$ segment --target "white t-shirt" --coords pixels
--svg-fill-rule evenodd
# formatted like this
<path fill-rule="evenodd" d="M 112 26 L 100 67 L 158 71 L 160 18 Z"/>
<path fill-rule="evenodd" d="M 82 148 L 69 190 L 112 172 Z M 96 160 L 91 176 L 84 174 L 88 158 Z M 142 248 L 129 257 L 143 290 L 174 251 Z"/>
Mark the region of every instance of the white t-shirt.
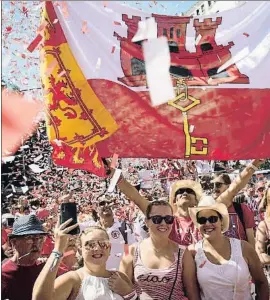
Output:
<path fill-rule="evenodd" d="M 119 268 L 120 262 L 124 253 L 124 248 L 125 242 L 122 234 L 120 230 L 119 229 L 121 226 L 121 224 L 116 218 L 112 227 L 106 229 L 107 232 L 109 236 L 111 244 L 111 253 L 106 265 L 108 270 L 118 270 Z M 129 226 L 127 226 L 127 236 L 128 244 L 130 245 L 134 243 L 135 243 L 135 239 L 134 235 L 129 228 Z"/>

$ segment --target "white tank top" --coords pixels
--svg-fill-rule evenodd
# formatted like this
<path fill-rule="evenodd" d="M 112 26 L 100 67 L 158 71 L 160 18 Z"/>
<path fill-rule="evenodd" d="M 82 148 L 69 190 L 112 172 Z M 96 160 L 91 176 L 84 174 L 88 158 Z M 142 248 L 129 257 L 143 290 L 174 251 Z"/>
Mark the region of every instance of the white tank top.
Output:
<path fill-rule="evenodd" d="M 195 245 L 196 253 L 195 257 L 198 281 L 201 289 L 201 300 L 217 300 L 215 299 L 223 300 L 253 300 L 250 291 L 250 278 L 251 278 L 248 266 L 242 254 L 241 240 L 230 238 L 231 252 L 231 256 L 229 260 L 226 264 L 218 265 L 211 263 L 207 258 L 203 250 L 203 241 L 201 240 Z"/>
<path fill-rule="evenodd" d="M 116 294 L 110 290 L 108 283 L 109 278 L 96 277 L 91 275 L 87 275 L 82 281 L 80 289 L 78 294 L 76 298 L 76 300 L 123 300 L 123 299 L 120 295 Z"/>

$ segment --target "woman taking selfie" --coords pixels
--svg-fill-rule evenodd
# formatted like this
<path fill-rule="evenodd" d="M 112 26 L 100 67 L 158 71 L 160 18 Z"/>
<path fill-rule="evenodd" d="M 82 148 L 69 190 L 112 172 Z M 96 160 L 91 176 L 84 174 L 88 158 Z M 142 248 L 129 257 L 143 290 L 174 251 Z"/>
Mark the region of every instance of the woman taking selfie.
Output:
<path fill-rule="evenodd" d="M 67 246 L 69 238 L 68 234 L 72 229 L 76 228 L 78 224 L 68 227 L 67 226 L 73 220 L 71 219 L 61 225 L 57 224 L 55 232 L 55 248 L 35 283 L 33 291 L 33 296 L 32 300 L 65 300 L 69 299 L 84 300 L 84 299 L 91 300 L 119 300 L 124 298 L 110 290 L 109 283 L 116 288 L 119 284 L 121 288 L 119 290 L 122 295 L 128 294 L 132 291 L 132 287 L 125 275 L 118 272 L 113 272 L 106 270 L 106 262 L 110 254 L 110 243 L 109 238 L 105 230 L 96 226 L 87 228 L 80 236 L 80 240 L 82 245 L 82 254 L 84 261 L 84 266 L 76 271 L 70 271 L 56 279 L 56 276 L 62 256 Z"/>
<path fill-rule="evenodd" d="M 170 240 L 169 236 L 172 229 L 174 218 L 172 208 L 168 202 L 163 200 L 158 200 L 150 203 L 147 208 L 146 213 L 146 224 L 149 229 L 149 237 L 140 242 L 129 247 L 129 254 L 123 257 L 120 266 L 120 271 L 126 274 L 130 280 L 134 283 L 134 291 L 129 295 L 136 299 L 145 300 L 150 299 L 161 300 L 180 300 L 185 299 L 194 300 L 200 299 L 197 284 L 195 270 L 195 264 L 189 251 L 181 248 L 175 243 Z M 117 291 L 112 287 L 115 292 Z M 187 298 L 185 295 L 186 290 Z"/>
<path fill-rule="evenodd" d="M 225 300 L 252 300 L 250 289 L 250 277 L 254 281 L 256 288 L 259 300 L 269 300 L 269 295 L 267 281 L 261 267 L 259 259 L 255 251 L 251 245 L 245 241 L 227 237 L 222 234 L 229 229 L 229 216 L 227 208 L 224 204 L 218 203 L 210 196 L 204 196 L 199 203 L 198 207 L 189 209 L 191 217 L 194 223 L 198 228 L 203 238 L 195 245 L 188 246 L 193 255 L 196 265 L 198 282 L 201 290 L 201 299 L 214 300 L 214 299 Z"/>
<path fill-rule="evenodd" d="M 266 276 L 268 281 L 269 288 L 270 290 L 270 188 L 268 188 L 265 192 L 264 196 L 262 200 L 264 203 L 264 208 L 266 208 L 265 219 L 259 223 L 259 225 L 256 234 L 256 250 L 262 264 L 263 264 L 264 270 Z"/>

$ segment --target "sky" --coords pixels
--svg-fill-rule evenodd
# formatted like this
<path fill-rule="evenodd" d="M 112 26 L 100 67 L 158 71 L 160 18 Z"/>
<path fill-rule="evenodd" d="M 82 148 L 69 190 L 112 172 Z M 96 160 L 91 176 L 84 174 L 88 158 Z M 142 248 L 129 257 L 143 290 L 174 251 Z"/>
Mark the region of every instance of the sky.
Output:
<path fill-rule="evenodd" d="M 2 79 L 10 84 L 18 86 L 20 90 L 26 90 L 40 88 L 39 63 L 39 51 L 37 49 L 31 53 L 27 50 L 27 47 L 36 36 L 40 20 L 40 13 L 42 2 L 38 1 L 2 1 Z M 185 12 L 197 2 L 195 1 L 121 1 L 130 6 L 147 12 L 168 15 L 180 15 Z M 30 93 L 36 96 L 40 96 L 40 89 Z"/>

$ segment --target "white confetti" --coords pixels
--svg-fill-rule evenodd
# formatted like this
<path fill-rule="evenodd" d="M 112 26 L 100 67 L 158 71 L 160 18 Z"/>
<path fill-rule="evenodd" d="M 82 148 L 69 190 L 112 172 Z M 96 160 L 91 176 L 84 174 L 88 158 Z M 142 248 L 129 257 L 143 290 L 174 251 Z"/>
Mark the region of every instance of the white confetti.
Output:
<path fill-rule="evenodd" d="M 132 38 L 132 42 L 136 42 L 149 39 L 156 39 L 157 37 L 157 24 L 154 18 L 153 17 L 139 22 L 138 25 L 138 30 L 134 37 Z"/>
<path fill-rule="evenodd" d="M 143 51 L 145 60 L 145 64 L 147 77 L 147 82 L 149 89 L 150 93 L 151 101 L 154 106 L 160 105 L 167 102 L 175 97 L 174 89 L 172 83 L 169 71 L 171 61 L 170 60 L 170 54 L 169 49 L 168 42 L 166 37 L 161 37 L 157 39 L 153 39 L 143 42 Z"/>

